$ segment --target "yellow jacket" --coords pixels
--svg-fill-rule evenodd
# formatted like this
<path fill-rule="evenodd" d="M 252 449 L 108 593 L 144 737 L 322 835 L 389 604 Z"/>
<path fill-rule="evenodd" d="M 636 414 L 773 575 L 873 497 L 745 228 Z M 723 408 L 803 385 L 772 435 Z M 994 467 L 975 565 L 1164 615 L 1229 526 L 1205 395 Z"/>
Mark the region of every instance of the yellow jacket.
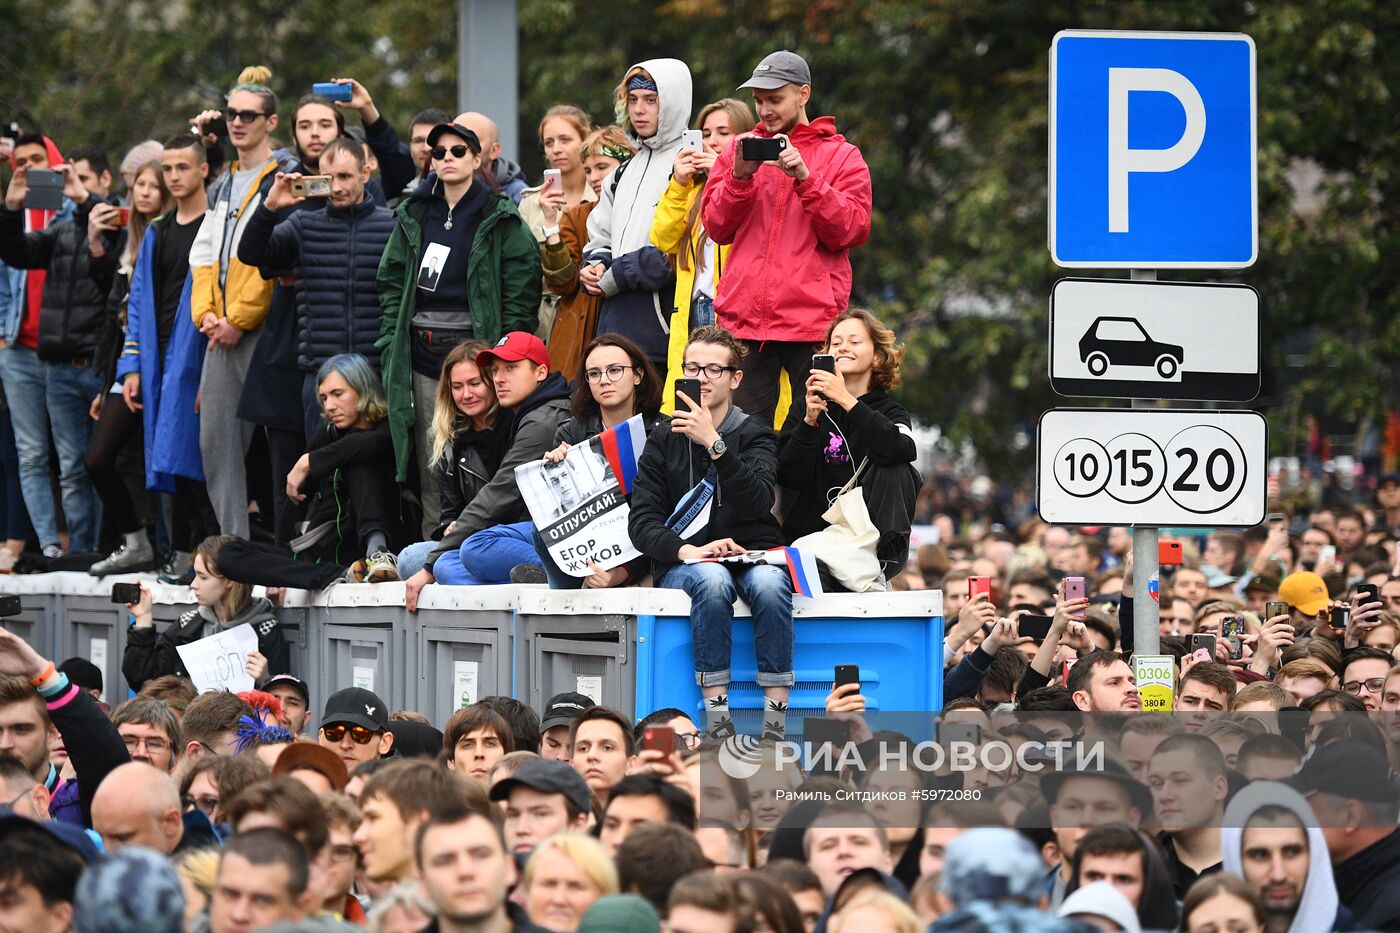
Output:
<path fill-rule="evenodd" d="M 248 221 L 262 200 L 261 186 L 269 174 L 279 169 L 277 160 L 269 159 L 254 180 L 234 215 L 230 219 L 229 184 L 232 174 L 239 167 L 237 162 L 230 164 L 228 172 L 211 191 L 208 211 L 194 240 L 189 259 L 192 276 L 191 311 L 196 327 L 201 324 L 206 313 L 225 318 L 245 332 L 255 330 L 261 326 L 269 308 L 275 281 L 264 279 L 258 267 L 244 265 L 237 257 L 238 246 Z M 224 284 L 220 285 L 220 255 L 224 248 L 226 225 L 229 221 L 235 224 L 234 233 L 228 249 Z"/>
<path fill-rule="evenodd" d="M 684 351 L 690 331 L 690 303 L 694 288 L 696 257 L 700 255 L 701 225 L 697 224 L 691 235 L 691 261 L 688 269 L 681 268 L 677 260 L 691 206 L 704 189 L 702 184 L 681 185 L 672 177 L 657 206 L 650 238 L 654 246 L 672 258 L 676 276 L 676 285 L 673 311 L 670 321 L 665 387 L 663 392 L 662 412 L 669 415 L 673 413 L 674 383 L 680 374 Z M 779 429 L 785 420 L 791 399 L 791 392 L 786 378 L 779 378 L 780 394 L 775 413 L 774 428 Z M 722 272 L 730 250 L 729 244 L 717 244 L 714 284 L 717 293 Z"/>

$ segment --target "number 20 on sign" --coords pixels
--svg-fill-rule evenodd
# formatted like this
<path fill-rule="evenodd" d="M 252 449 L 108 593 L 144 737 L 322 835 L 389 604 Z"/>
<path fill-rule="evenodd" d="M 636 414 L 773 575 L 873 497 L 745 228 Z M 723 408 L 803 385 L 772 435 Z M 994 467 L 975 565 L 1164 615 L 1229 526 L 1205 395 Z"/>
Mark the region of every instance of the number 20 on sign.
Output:
<path fill-rule="evenodd" d="M 1266 433 L 1262 417 L 1252 412 L 1199 412 L 1143 410 L 1060 410 L 1050 411 L 1042 418 L 1039 439 L 1038 491 L 1042 517 L 1049 521 L 1085 524 L 1248 525 L 1263 519 Z"/>

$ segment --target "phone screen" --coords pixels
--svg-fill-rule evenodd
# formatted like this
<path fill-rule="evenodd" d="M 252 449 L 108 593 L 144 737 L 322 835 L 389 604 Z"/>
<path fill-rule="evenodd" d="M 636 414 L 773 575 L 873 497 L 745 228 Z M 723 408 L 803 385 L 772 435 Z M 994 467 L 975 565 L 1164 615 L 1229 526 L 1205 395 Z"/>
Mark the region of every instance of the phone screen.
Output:
<path fill-rule="evenodd" d="M 1053 616 L 1027 614 L 1020 617 L 1018 623 L 1017 628 L 1020 636 L 1034 638 L 1037 642 L 1041 642 L 1048 636 L 1053 620 Z"/>

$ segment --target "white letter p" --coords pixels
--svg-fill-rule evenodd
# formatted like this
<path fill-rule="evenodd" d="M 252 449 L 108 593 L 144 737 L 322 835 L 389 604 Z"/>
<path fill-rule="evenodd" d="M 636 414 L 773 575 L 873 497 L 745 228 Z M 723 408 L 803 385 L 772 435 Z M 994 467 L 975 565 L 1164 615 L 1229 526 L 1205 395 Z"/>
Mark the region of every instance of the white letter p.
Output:
<path fill-rule="evenodd" d="M 1172 172 L 1186 165 L 1196 154 L 1202 143 L 1206 127 L 1206 116 L 1203 101 L 1196 87 L 1180 72 L 1157 68 L 1109 68 L 1108 148 L 1108 198 L 1109 232 L 1126 233 L 1129 229 L 1129 203 L 1128 190 L 1129 174 L 1136 172 Z M 1168 149 L 1130 149 L 1128 142 L 1128 98 L 1131 91 L 1157 91 L 1171 94 L 1181 103 L 1186 115 L 1185 127 L 1179 140 Z"/>

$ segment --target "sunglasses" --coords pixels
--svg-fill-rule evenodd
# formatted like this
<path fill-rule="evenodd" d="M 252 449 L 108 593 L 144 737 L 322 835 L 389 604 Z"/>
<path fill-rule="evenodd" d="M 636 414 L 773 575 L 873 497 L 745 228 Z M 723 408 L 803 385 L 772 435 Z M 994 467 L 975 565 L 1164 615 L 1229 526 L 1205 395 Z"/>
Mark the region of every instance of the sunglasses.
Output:
<path fill-rule="evenodd" d="M 322 727 L 321 733 L 330 743 L 340 743 L 348 730 L 354 744 L 366 745 L 374 739 L 377 733 L 359 725 L 348 725 L 343 723 Z"/>
<path fill-rule="evenodd" d="M 223 110 L 223 114 L 228 122 L 238 121 L 248 125 L 260 118 L 268 115 L 264 113 L 250 110 L 238 110 L 227 108 Z"/>
<path fill-rule="evenodd" d="M 450 152 L 455 159 L 463 159 L 470 150 L 468 146 L 464 144 L 448 147 L 439 146 L 431 148 L 431 154 L 434 159 L 441 160 Z"/>

